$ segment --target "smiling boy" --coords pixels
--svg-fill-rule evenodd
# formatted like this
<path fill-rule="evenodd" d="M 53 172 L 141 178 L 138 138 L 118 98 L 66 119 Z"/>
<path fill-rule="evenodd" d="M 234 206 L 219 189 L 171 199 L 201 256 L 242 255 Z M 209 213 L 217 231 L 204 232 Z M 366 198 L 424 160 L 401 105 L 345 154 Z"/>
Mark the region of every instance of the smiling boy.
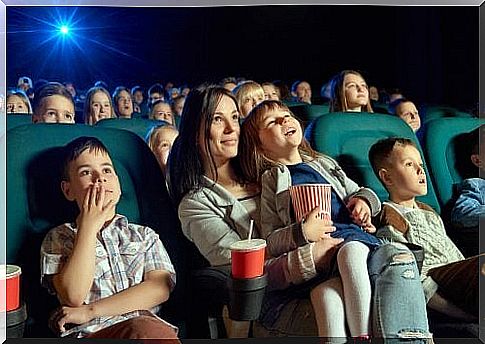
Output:
<path fill-rule="evenodd" d="M 65 146 L 64 168 L 61 185 L 62 191 L 67 200 L 77 202 L 80 212 L 75 222 L 61 225 L 49 231 L 41 246 L 41 283 L 52 293 L 57 295 L 61 305 L 50 318 L 50 328 L 64 336 L 95 338 L 168 338 L 176 340 L 176 328 L 156 316 L 160 304 L 166 301 L 175 284 L 175 272 L 168 255 L 156 233 L 150 228 L 129 223 L 126 217 L 116 214 L 116 207 L 121 195 L 120 183 L 107 149 L 98 139 L 91 137 L 79 137 Z"/>
<path fill-rule="evenodd" d="M 466 259 L 447 235 L 444 225 L 440 217 L 432 208 L 425 204 L 415 200 L 415 196 L 421 196 L 427 194 L 426 174 L 421 156 L 415 145 L 411 140 L 403 138 L 388 138 L 379 141 L 372 146 L 369 152 L 369 158 L 374 171 L 389 193 L 389 201 L 384 202 L 376 224 L 378 236 L 387 238 L 393 241 L 416 244 L 423 247 L 424 253 L 424 259 L 421 274 L 421 279 L 429 307 L 449 315 L 468 320 L 476 320 L 478 316 L 478 256 Z"/>

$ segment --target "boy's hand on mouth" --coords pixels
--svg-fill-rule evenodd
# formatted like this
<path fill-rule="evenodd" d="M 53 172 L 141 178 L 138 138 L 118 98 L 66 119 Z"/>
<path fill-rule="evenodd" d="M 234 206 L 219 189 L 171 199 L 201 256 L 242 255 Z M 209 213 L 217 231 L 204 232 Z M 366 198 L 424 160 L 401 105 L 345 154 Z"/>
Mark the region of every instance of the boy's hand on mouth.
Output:
<path fill-rule="evenodd" d="M 112 193 L 111 191 L 107 191 L 103 185 L 91 185 L 87 192 L 77 220 L 78 229 L 91 231 L 95 233 L 99 232 L 103 227 L 104 223 L 112 218 L 115 206 L 115 202 L 111 199 L 106 200 L 107 193 Z"/>

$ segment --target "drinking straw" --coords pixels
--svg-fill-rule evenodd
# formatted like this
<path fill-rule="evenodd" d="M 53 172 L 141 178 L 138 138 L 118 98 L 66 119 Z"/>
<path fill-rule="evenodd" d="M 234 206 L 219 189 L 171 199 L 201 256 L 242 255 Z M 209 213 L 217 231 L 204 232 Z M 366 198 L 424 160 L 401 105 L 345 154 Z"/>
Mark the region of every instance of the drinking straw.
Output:
<path fill-rule="evenodd" d="M 252 218 L 250 221 L 250 227 L 249 232 L 248 241 L 251 241 L 253 229 L 254 224 L 254 220 Z"/>

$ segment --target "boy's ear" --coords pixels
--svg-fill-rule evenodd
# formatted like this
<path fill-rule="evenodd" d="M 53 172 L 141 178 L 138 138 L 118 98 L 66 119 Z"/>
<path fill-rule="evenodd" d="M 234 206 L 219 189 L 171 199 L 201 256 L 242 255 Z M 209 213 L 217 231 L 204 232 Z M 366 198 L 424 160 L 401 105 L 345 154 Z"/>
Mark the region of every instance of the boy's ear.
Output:
<path fill-rule="evenodd" d="M 70 190 L 70 182 L 64 180 L 62 181 L 61 182 L 61 188 L 64 195 L 66 199 L 70 201 L 74 201 L 76 199 L 71 195 Z"/>
<path fill-rule="evenodd" d="M 482 167 L 482 162 L 480 158 L 479 154 L 472 154 L 470 157 L 471 162 L 477 167 L 480 168 Z"/>
<path fill-rule="evenodd" d="M 389 186 L 393 184 L 392 180 L 390 176 L 389 171 L 384 168 L 380 168 L 378 172 L 379 176 L 380 179 L 385 186 Z"/>

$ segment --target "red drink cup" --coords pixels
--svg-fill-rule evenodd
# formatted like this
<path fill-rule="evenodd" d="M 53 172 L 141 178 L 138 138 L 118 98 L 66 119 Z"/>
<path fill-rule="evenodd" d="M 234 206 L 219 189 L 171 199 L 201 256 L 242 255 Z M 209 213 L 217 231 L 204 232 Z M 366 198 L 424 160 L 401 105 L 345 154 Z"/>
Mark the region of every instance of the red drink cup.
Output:
<path fill-rule="evenodd" d="M 232 263 L 232 277 L 238 279 L 248 279 L 258 277 L 263 275 L 265 255 L 266 241 L 263 239 L 252 239 L 250 240 L 243 240 L 235 242 L 230 246 Z"/>
<path fill-rule="evenodd" d="M 0 311 L 10 311 L 19 308 L 20 304 L 20 283 L 21 267 L 14 265 L 0 265 L 0 287 L 2 291 L 2 297 L 5 292 L 6 294 L 6 303 L 3 302 L 4 298 L 2 298 L 0 305 Z"/>
<path fill-rule="evenodd" d="M 299 222 L 310 212 L 316 207 L 320 206 L 321 208 L 323 218 L 330 220 L 331 218 L 331 184 L 299 184 L 301 185 L 290 186 L 290 189 L 289 189 L 293 207 L 295 212 L 296 220 Z"/>

